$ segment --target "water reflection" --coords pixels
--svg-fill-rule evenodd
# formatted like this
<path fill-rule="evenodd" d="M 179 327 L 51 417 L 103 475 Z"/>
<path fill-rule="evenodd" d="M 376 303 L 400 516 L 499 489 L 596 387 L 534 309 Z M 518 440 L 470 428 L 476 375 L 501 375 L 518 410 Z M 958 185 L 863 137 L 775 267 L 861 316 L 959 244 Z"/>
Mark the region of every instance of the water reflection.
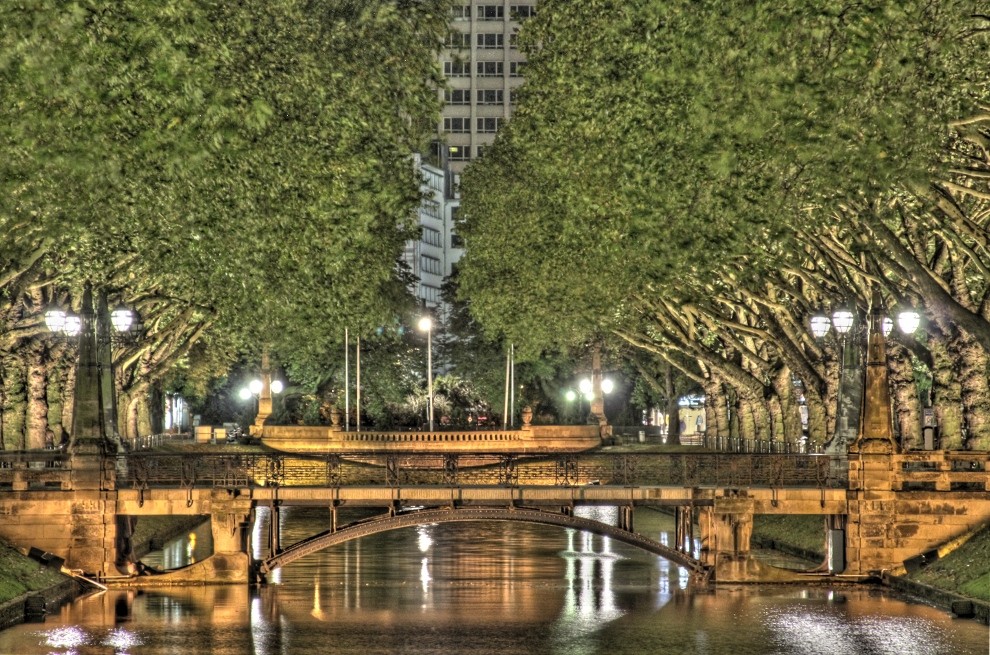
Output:
<path fill-rule="evenodd" d="M 837 654 L 896 655 L 986 655 L 987 627 L 952 619 L 932 609 L 859 588 L 734 587 L 697 593 L 687 588 L 686 572 L 662 559 L 604 537 L 552 527 L 510 523 L 455 523 L 423 526 L 376 535 L 311 555 L 283 569 L 276 583 L 254 590 L 247 587 L 209 587 L 138 591 L 112 591 L 70 604 L 43 626 L 27 625 L 0 633 L 0 652 L 30 655 L 156 655 L 160 653 L 281 655 L 289 653 L 484 653 L 493 655 L 538 654 L 774 655 Z M 281 513 L 285 544 L 326 528 L 327 510 L 295 510 Z M 669 516 L 637 512 L 637 526 L 658 536 L 674 528 Z M 267 525 L 251 536 L 256 557 L 267 547 Z M 617 518 L 611 508 L 596 508 L 594 517 Z"/>

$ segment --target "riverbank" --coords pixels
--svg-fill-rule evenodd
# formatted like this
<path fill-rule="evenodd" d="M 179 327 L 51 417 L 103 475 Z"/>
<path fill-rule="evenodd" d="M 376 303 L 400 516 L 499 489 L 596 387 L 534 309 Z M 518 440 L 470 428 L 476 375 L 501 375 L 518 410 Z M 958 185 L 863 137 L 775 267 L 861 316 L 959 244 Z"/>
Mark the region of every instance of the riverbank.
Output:
<path fill-rule="evenodd" d="M 42 617 L 46 613 L 54 611 L 64 603 L 71 601 L 86 591 L 79 581 L 26 555 L 7 543 L 0 541 L 0 630 L 16 624 Z M 161 516 L 157 517 L 144 517 L 139 521 L 134 534 L 135 554 L 139 557 L 159 548 L 167 541 L 192 530 L 204 521 L 206 517 L 184 516 Z"/>
<path fill-rule="evenodd" d="M 954 550 L 940 557 L 931 554 L 925 562 L 919 562 L 905 575 L 883 575 L 881 582 L 890 587 L 948 612 L 953 612 L 965 618 L 972 618 L 990 625 L 990 526 L 986 526 Z M 772 549 L 815 562 L 822 562 L 826 559 L 822 548 L 824 537 L 824 524 L 821 517 L 792 515 L 780 516 L 762 515 L 755 517 L 751 542 L 753 546 Z"/>
<path fill-rule="evenodd" d="M 43 616 L 45 612 L 54 610 L 63 603 L 73 599 L 81 592 L 81 585 L 76 580 L 25 555 L 15 548 L 4 542 L 0 542 L 0 630 L 25 621 L 26 616 Z"/>

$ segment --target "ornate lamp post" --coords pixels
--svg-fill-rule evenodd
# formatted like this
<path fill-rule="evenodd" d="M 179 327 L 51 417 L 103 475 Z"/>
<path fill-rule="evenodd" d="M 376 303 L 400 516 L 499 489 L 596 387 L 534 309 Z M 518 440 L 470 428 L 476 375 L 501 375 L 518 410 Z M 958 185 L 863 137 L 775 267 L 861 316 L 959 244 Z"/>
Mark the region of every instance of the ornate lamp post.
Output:
<path fill-rule="evenodd" d="M 853 313 L 846 309 L 836 310 L 831 320 L 823 315 L 812 316 L 810 323 L 813 335 L 819 339 L 824 338 L 832 326 L 841 337 L 842 365 L 836 415 L 836 428 L 832 439 L 825 446 L 826 452 L 845 455 L 850 447 L 865 440 L 889 440 L 893 445 L 893 433 L 886 356 L 886 337 L 892 332 L 893 322 L 886 314 L 879 296 L 875 296 L 869 316 L 867 342 L 867 357 L 864 389 L 864 376 L 859 370 L 860 353 L 858 347 L 850 347 L 847 338 L 855 322 Z M 903 310 L 897 317 L 898 326 L 905 335 L 914 333 L 920 324 L 920 316 L 915 310 Z"/>
<path fill-rule="evenodd" d="M 434 427 L 434 410 L 433 387 L 432 360 L 432 331 L 433 323 L 431 318 L 427 316 L 420 319 L 418 323 L 418 328 L 427 333 L 427 371 L 428 393 L 428 419 L 429 431 L 432 432 Z"/>
<path fill-rule="evenodd" d="M 134 332 L 135 314 L 129 309 L 120 305 L 111 313 L 108 308 L 106 291 L 98 291 L 95 311 L 91 289 L 88 284 L 84 290 L 80 315 L 71 314 L 57 306 L 45 311 L 46 326 L 54 333 L 70 338 L 79 337 L 71 434 L 69 446 L 70 452 L 105 453 L 116 453 L 121 447 L 117 426 L 116 397 L 113 371 L 112 342 L 124 340 Z"/>
<path fill-rule="evenodd" d="M 252 379 L 247 386 L 240 389 L 239 396 L 242 400 L 255 399 L 255 417 L 249 431 L 252 436 L 262 436 L 265 419 L 272 414 L 273 394 L 280 394 L 285 386 L 281 380 L 272 380 L 270 372 L 267 353 L 262 355 L 262 362 L 261 377 Z"/>

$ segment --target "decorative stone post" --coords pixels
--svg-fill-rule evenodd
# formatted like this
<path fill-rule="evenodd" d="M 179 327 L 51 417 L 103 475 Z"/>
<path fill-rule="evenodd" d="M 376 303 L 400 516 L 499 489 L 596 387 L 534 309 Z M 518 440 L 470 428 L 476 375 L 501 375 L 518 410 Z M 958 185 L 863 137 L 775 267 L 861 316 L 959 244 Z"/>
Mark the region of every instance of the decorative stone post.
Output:
<path fill-rule="evenodd" d="M 858 437 L 849 450 L 849 518 L 847 526 L 846 550 L 853 573 L 866 574 L 889 566 L 889 551 L 894 543 L 890 529 L 897 524 L 895 496 L 893 489 L 893 456 L 898 451 L 893 434 L 885 339 L 882 328 L 883 312 L 879 298 L 874 297 L 869 326 L 864 403 Z"/>
<path fill-rule="evenodd" d="M 258 398 L 258 410 L 254 422 L 250 427 L 250 434 L 253 436 L 261 437 L 263 432 L 265 422 L 272 412 L 271 375 L 269 355 L 266 349 L 262 354 L 261 363 L 260 378 L 262 385 Z"/>

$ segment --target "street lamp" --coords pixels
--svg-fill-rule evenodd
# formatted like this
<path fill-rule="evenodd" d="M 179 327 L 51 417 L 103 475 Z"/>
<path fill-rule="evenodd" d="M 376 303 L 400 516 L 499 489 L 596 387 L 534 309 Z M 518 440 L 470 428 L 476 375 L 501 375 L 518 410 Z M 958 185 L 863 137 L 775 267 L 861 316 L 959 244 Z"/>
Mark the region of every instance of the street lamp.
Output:
<path fill-rule="evenodd" d="M 419 330 L 427 332 L 427 371 L 428 393 L 428 417 L 429 431 L 433 432 L 434 420 L 433 378 L 432 375 L 432 332 L 433 322 L 430 317 L 424 316 L 419 320 L 418 325 Z"/>
<path fill-rule="evenodd" d="M 45 324 L 52 333 L 69 338 L 79 337 L 71 437 L 73 450 L 98 452 L 104 442 L 109 441 L 119 448 L 120 442 L 116 421 L 116 394 L 111 347 L 114 343 L 126 340 L 136 332 L 134 311 L 120 305 L 111 313 L 108 309 L 106 291 L 98 290 L 95 311 L 91 287 L 87 284 L 83 292 L 80 315 L 73 314 L 57 306 L 49 308 L 44 315 Z"/>
<path fill-rule="evenodd" d="M 589 378 L 583 378 L 578 383 L 578 391 L 569 388 L 564 394 L 565 398 L 568 402 L 573 402 L 576 400 L 588 400 L 589 406 L 595 401 L 596 397 L 593 380 Z M 609 394 L 614 390 L 614 385 L 611 379 L 606 378 L 601 380 L 600 386 L 602 394 Z"/>
<path fill-rule="evenodd" d="M 886 350 L 885 339 L 893 331 L 894 321 L 885 315 L 880 298 L 875 295 L 869 317 L 866 372 L 859 371 L 859 348 L 848 348 L 847 337 L 854 324 L 854 315 L 848 308 L 834 311 L 831 321 L 823 315 L 813 316 L 810 320 L 811 330 L 816 339 L 824 338 L 832 326 L 840 336 L 842 367 L 837 401 L 835 434 L 826 445 L 826 450 L 844 455 L 855 439 L 868 438 L 893 439 L 886 365 Z M 910 309 L 899 312 L 896 323 L 903 334 L 913 334 L 920 326 L 920 314 Z M 865 420 L 859 421 L 861 413 L 865 416 Z M 858 432 L 862 424 L 863 434 Z"/>
<path fill-rule="evenodd" d="M 261 399 L 265 386 L 263 380 L 258 378 L 253 378 L 246 386 L 241 388 L 238 393 L 241 400 L 246 401 L 252 398 L 255 398 L 255 407 L 256 417 L 261 411 Z M 280 380 L 275 380 L 270 382 L 268 389 L 274 394 L 278 394 L 282 392 L 284 385 Z M 270 412 L 270 408 L 266 411 Z"/>

